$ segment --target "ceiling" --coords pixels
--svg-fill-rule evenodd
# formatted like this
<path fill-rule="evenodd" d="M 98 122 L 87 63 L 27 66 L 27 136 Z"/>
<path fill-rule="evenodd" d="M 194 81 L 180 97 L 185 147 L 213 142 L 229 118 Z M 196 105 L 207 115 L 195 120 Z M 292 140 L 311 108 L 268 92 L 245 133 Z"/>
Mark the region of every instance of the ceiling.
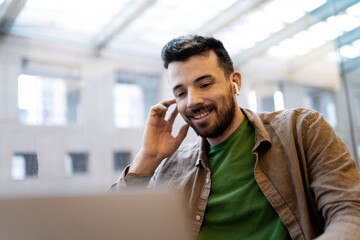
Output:
<path fill-rule="evenodd" d="M 163 45 L 175 36 L 190 34 L 211 35 L 221 40 L 238 66 L 251 58 L 262 55 L 289 60 L 297 59 L 321 50 L 326 57 L 328 42 L 337 43 L 344 58 L 354 61 L 359 59 L 360 53 L 360 4 L 358 0 L 215 0 L 74 0 L 0 0 L 0 33 L 38 39 L 43 39 L 84 45 L 92 47 L 98 51 L 106 49 L 146 56 L 153 56 L 158 57 Z M 335 11 L 337 15 L 333 16 Z"/>

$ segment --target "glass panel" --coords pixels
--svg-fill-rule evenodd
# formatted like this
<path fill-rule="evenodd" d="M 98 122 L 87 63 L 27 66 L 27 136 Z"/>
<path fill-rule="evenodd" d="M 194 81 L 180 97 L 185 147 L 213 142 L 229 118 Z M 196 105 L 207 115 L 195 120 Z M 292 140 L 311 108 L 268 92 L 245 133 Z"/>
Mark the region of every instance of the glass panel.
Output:
<path fill-rule="evenodd" d="M 64 125 L 70 123 L 77 123 L 77 108 L 79 100 L 79 94 L 78 89 L 68 89 L 67 82 L 65 79 L 60 79 L 22 74 L 18 79 L 18 104 L 20 112 L 19 119 L 21 124 L 30 125 Z"/>
<path fill-rule="evenodd" d="M 65 164 L 67 175 L 71 176 L 73 175 L 84 174 L 88 173 L 88 153 L 68 153 L 66 157 L 66 161 Z"/>
<path fill-rule="evenodd" d="M 311 108 L 320 112 L 323 114 L 325 119 L 329 122 L 332 127 L 336 127 L 337 123 L 336 109 L 335 106 L 334 97 L 334 93 L 331 92 L 326 90 L 320 89 L 310 89 L 312 90 L 308 90 L 309 97 L 311 102 Z"/>
<path fill-rule="evenodd" d="M 106 0 L 98 1 L 76 0 L 78 1 L 66 0 L 59 1 L 53 0 L 27 0 L 25 7 L 20 13 L 12 29 L 12 33 L 17 35 L 51 39 L 56 38 L 63 40 L 68 40 L 85 43 L 90 43 L 94 35 L 101 31 L 102 28 L 117 14 L 119 10 L 127 4 L 130 0 Z"/>
<path fill-rule="evenodd" d="M 114 109 L 115 117 L 114 121 L 116 126 L 125 128 L 132 127 L 141 127 L 144 123 L 144 102 L 142 89 L 139 85 L 122 83 L 117 83 L 114 88 Z"/>
<path fill-rule="evenodd" d="M 129 128 L 127 127 L 137 128 L 142 127 L 148 115 L 149 108 L 157 103 L 159 76 L 156 75 L 126 72 L 116 72 L 116 78 L 117 80 L 113 88 L 114 114 L 114 120 L 115 126 L 122 128 Z"/>
<path fill-rule="evenodd" d="M 37 154 L 33 153 L 19 153 L 12 156 L 12 166 L 11 171 L 12 179 L 15 180 L 22 180 L 26 178 L 33 178 L 38 176 L 38 172 L 39 166 L 37 156 Z"/>
<path fill-rule="evenodd" d="M 275 111 L 275 107 L 274 100 L 273 96 L 268 96 L 270 97 L 265 97 L 261 99 L 261 111 L 263 111 L 270 112 Z"/>
<path fill-rule="evenodd" d="M 360 127 L 360 86 L 355 86 L 352 91 L 353 91 L 355 105 L 355 109 L 356 121 L 358 127 Z"/>
<path fill-rule="evenodd" d="M 249 104 L 249 109 L 250 109 L 255 112 L 257 112 L 257 99 L 256 92 L 254 90 L 250 90 L 252 91 L 249 91 L 248 95 L 248 99 L 247 100 Z"/>
<path fill-rule="evenodd" d="M 120 171 L 124 170 L 125 167 L 130 164 L 131 160 L 131 152 L 115 152 L 114 155 L 114 170 L 116 171 Z"/>
<path fill-rule="evenodd" d="M 148 46 L 145 51 L 149 51 L 156 56 L 158 56 L 162 46 L 170 39 L 177 36 L 186 34 L 200 30 L 209 21 L 218 15 L 220 11 L 228 8 L 237 1 L 233 0 L 220 1 L 210 0 L 212 1 L 202 0 L 195 1 L 189 0 L 177 1 L 159 0 L 134 21 L 120 34 L 110 43 L 110 47 L 116 49 L 121 49 L 125 42 L 128 45 L 135 41 Z M 138 51 L 142 49 L 141 46 L 135 46 Z"/>
<path fill-rule="evenodd" d="M 273 97 L 274 99 L 275 111 L 285 110 L 283 109 L 285 109 L 284 105 L 284 101 L 283 94 L 282 92 L 278 90 L 278 91 L 275 92 Z"/>

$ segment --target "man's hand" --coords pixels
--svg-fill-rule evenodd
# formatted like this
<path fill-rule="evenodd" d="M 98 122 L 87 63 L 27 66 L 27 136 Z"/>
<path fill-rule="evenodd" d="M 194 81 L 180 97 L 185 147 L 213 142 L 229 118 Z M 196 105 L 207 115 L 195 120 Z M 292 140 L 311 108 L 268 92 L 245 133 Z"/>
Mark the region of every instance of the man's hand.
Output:
<path fill-rule="evenodd" d="M 164 158 L 168 157 L 176 151 L 186 136 L 189 126 L 188 124 L 183 125 L 176 137 L 172 136 L 172 127 L 178 113 L 177 107 L 174 109 L 169 118 L 165 120 L 166 113 L 169 107 L 176 102 L 174 98 L 171 100 L 165 100 L 156 105 L 151 107 L 148 119 L 145 128 L 141 150 L 136 156 L 129 170 L 129 173 L 133 173 L 141 175 L 152 175 L 160 163 Z"/>

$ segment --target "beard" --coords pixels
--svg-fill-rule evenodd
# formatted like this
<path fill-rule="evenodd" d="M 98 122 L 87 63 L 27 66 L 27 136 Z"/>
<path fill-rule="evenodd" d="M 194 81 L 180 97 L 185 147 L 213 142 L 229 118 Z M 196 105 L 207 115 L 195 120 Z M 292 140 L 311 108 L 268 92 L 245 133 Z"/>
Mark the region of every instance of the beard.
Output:
<path fill-rule="evenodd" d="M 226 131 L 232 122 L 234 118 L 235 112 L 235 102 L 231 93 L 229 90 L 230 94 L 226 96 L 222 104 L 214 104 L 203 106 L 199 106 L 198 108 L 187 111 L 184 118 L 187 123 L 193 128 L 197 135 L 206 138 L 216 138 L 221 136 L 226 133 Z M 217 120 L 210 122 L 206 122 L 198 124 L 194 124 L 190 119 L 192 114 L 199 112 L 204 109 L 211 109 L 217 116 Z"/>

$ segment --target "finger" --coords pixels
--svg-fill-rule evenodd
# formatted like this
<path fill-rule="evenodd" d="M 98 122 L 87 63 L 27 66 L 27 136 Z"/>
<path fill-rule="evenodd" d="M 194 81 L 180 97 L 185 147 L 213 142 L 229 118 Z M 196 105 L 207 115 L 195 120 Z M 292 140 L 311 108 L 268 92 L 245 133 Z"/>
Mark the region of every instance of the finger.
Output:
<path fill-rule="evenodd" d="M 178 111 L 176 107 L 175 108 L 172 112 L 168 120 L 169 123 L 172 124 L 173 124 L 175 120 L 177 115 L 178 115 Z"/>
<path fill-rule="evenodd" d="M 175 103 L 176 101 L 175 99 L 171 99 L 169 100 L 165 100 L 152 107 L 151 107 L 150 111 L 149 116 L 154 116 L 160 118 L 164 118 L 168 109 L 168 107 Z"/>
<path fill-rule="evenodd" d="M 177 102 L 176 101 L 175 99 L 166 99 L 168 100 L 164 100 L 159 103 L 166 107 L 168 107 Z"/>
<path fill-rule="evenodd" d="M 150 108 L 149 116 L 156 117 L 161 118 L 159 117 L 164 117 L 166 112 L 168 109 L 167 107 L 160 103 Z"/>
<path fill-rule="evenodd" d="M 176 103 L 176 100 L 174 99 L 166 99 L 168 100 L 164 100 L 161 102 L 159 103 L 161 104 L 165 107 L 167 107 L 167 110 L 172 104 Z M 164 118 L 165 118 L 166 112 L 166 111 L 162 113 L 161 117 Z"/>
<path fill-rule="evenodd" d="M 189 126 L 190 125 L 186 124 L 184 125 L 183 125 L 179 131 L 178 136 L 177 134 L 176 139 L 179 143 L 180 145 L 182 142 L 185 138 L 187 134 L 189 127 Z"/>

